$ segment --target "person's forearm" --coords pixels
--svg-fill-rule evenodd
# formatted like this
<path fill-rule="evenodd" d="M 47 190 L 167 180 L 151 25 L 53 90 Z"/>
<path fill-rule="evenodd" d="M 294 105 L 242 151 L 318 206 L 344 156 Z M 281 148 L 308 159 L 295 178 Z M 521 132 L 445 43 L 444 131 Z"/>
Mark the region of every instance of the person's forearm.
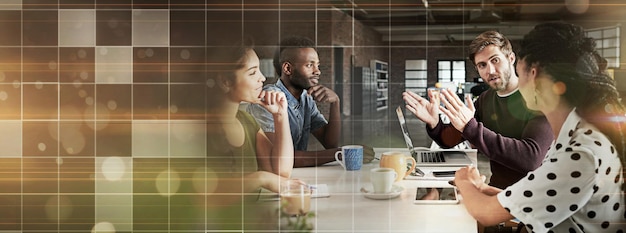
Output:
<path fill-rule="evenodd" d="M 294 162 L 294 149 L 290 129 L 288 118 L 286 114 L 278 114 L 274 115 L 275 131 L 273 137 L 273 145 L 271 153 L 271 163 L 273 171 L 277 174 L 281 176 L 289 178 L 291 174 L 293 168 Z"/>
<path fill-rule="evenodd" d="M 330 104 L 329 122 L 327 126 L 326 125 L 326 130 L 324 135 L 324 139 L 322 143 L 326 149 L 335 148 L 339 147 L 340 140 L 341 134 L 341 127 L 342 121 L 341 123 L 340 108 L 340 101 L 338 101 Z"/>
<path fill-rule="evenodd" d="M 317 166 L 325 164 L 330 162 L 335 161 L 335 153 L 340 149 L 336 148 L 333 148 L 320 151 L 295 151 L 294 156 L 294 167 L 306 167 Z"/>
<path fill-rule="evenodd" d="M 215 181 L 207 180 L 211 183 L 217 184 L 215 188 L 210 191 L 207 195 L 207 207 L 211 208 L 238 203 L 242 201 L 242 197 L 247 194 L 257 192 L 258 189 L 262 187 L 274 192 L 277 192 L 277 188 L 281 178 L 266 171 L 258 171 L 256 172 L 250 173 L 242 177 L 238 176 L 229 177 L 227 176 L 215 177 Z"/>
<path fill-rule="evenodd" d="M 491 186 L 487 184 L 483 184 L 480 188 L 480 192 L 486 195 L 490 196 L 494 196 L 501 192 L 502 190 L 496 187 Z"/>
<path fill-rule="evenodd" d="M 551 130 L 545 119 L 532 119 L 525 128 L 521 139 L 506 137 L 483 126 L 483 124 L 473 119 L 467 125 L 462 135 L 477 149 L 491 160 L 496 161 L 501 164 L 505 164 L 512 169 L 522 173 L 534 170 L 540 165 L 553 139 Z"/>
<path fill-rule="evenodd" d="M 465 140 L 462 136 L 462 134 L 451 125 L 445 124 L 440 120 L 437 125 L 433 128 L 426 124 L 426 129 L 427 133 L 431 139 L 440 146 L 445 149 L 453 147 Z"/>
<path fill-rule="evenodd" d="M 464 205 L 470 214 L 480 223 L 485 226 L 492 226 L 504 221 L 512 219 L 512 217 L 499 203 L 496 195 L 488 195 L 482 192 L 475 185 L 468 182 L 456 182 L 457 187 L 462 196 Z"/>

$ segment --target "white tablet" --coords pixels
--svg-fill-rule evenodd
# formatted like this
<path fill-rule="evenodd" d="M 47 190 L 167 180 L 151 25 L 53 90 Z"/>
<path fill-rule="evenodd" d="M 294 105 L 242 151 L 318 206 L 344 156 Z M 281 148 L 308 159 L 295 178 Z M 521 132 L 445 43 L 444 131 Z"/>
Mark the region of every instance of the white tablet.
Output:
<path fill-rule="evenodd" d="M 456 187 L 418 187 L 416 195 L 414 202 L 416 204 L 455 204 L 459 203 Z"/>

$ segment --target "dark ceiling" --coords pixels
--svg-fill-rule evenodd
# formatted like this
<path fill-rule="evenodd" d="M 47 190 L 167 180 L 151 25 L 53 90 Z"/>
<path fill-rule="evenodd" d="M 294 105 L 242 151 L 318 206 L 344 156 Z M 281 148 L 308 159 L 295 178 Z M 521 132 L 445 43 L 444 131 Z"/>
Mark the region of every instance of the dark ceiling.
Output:
<path fill-rule="evenodd" d="M 622 10 L 621 14 L 626 14 L 626 4 L 620 0 L 330 0 L 333 6 L 353 16 L 357 19 L 381 33 L 385 41 L 457 40 L 463 40 L 472 39 L 476 34 L 489 29 L 496 29 L 506 34 L 511 38 L 520 37 L 527 32 L 536 24 L 540 22 L 560 20 L 572 21 L 591 18 L 608 10 Z"/>

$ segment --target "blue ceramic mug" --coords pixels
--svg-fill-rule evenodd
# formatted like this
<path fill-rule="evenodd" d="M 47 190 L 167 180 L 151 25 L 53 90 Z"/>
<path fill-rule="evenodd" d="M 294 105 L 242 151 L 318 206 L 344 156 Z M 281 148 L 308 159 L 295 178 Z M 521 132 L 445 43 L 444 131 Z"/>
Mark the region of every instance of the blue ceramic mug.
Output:
<path fill-rule="evenodd" d="M 346 170 L 360 170 L 362 165 L 363 159 L 363 146 L 357 145 L 348 145 L 341 147 L 341 150 L 335 153 L 335 158 L 338 163 Z M 342 160 L 339 160 L 339 154 L 342 154 Z"/>

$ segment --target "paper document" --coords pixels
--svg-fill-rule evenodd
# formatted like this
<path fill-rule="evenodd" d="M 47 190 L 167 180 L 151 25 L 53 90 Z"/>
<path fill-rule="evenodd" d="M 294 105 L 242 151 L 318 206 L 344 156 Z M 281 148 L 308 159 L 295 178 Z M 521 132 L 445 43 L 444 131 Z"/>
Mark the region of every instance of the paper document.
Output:
<path fill-rule="evenodd" d="M 312 191 L 312 198 L 318 198 L 329 197 L 330 195 L 327 184 L 312 184 L 314 185 L 309 185 Z M 258 201 L 275 201 L 279 200 L 279 195 L 266 189 L 262 189 L 259 193 Z"/>

